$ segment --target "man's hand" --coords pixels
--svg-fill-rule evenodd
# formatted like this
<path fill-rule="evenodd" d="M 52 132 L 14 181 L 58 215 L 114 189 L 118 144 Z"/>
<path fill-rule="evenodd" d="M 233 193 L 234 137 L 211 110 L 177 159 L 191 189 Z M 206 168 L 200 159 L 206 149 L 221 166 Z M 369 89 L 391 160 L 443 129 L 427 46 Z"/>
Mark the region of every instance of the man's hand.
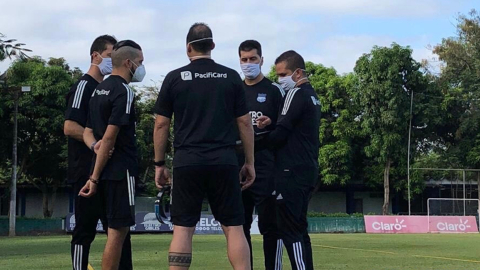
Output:
<path fill-rule="evenodd" d="M 95 144 L 94 149 L 95 154 L 98 154 L 98 152 L 100 148 L 102 141 L 103 140 L 100 140 Z M 113 149 L 109 151 L 109 158 L 111 158 L 114 152 L 115 148 L 111 148 Z"/>
<path fill-rule="evenodd" d="M 272 123 L 271 119 L 267 116 L 262 116 L 256 119 L 257 125 L 257 126 L 259 129 L 263 129 Z"/>
<path fill-rule="evenodd" d="M 242 187 L 242 191 L 248 188 L 253 184 L 256 177 L 254 165 L 248 164 L 244 164 L 240 172 L 240 182 Z"/>
<path fill-rule="evenodd" d="M 89 198 L 93 196 L 97 191 L 97 184 L 93 183 L 92 181 L 88 180 L 84 187 L 80 190 L 79 195 L 80 196 L 87 198 Z"/>
<path fill-rule="evenodd" d="M 155 166 L 155 183 L 157 188 L 160 189 L 171 182 L 170 173 L 168 169 L 165 165 L 161 166 Z"/>

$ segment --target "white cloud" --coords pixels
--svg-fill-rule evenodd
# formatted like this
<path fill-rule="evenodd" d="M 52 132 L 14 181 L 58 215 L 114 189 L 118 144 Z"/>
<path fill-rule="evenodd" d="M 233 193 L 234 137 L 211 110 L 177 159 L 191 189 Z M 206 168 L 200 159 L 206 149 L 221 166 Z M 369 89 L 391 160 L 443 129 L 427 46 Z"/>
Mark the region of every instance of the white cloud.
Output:
<path fill-rule="evenodd" d="M 15 38 L 24 43 L 37 54 L 44 58 L 55 57 L 64 57 L 72 67 L 78 66 L 85 72 L 89 66 L 89 47 L 95 37 L 107 33 L 115 35 L 119 39 L 131 39 L 136 41 L 143 47 L 147 72 L 145 83 L 149 84 L 150 80 L 156 81 L 171 70 L 188 63 L 185 51 L 185 37 L 191 24 L 198 21 L 207 22 L 213 30 L 216 47 L 213 53 L 213 58 L 220 63 L 239 70 L 237 49 L 240 42 L 246 39 L 257 39 L 263 44 L 265 63 L 263 71 L 267 72 L 277 56 L 285 50 L 295 49 L 308 60 L 335 67 L 341 72 L 348 72 L 352 70 L 355 62 L 361 54 L 370 50 L 373 45 L 388 45 L 396 39 L 394 33 L 390 36 L 371 36 L 360 33 L 352 35 L 342 34 L 336 26 L 337 22 L 352 15 L 358 15 L 374 17 L 383 16 L 421 17 L 444 12 L 445 8 L 466 1 L 426 0 L 363 0 L 299 0 L 293 1 L 289 0 L 199 1 L 188 0 L 170 1 L 88 0 L 76 1 L 54 0 L 42 1 L 26 0 L 9 2 L 8 9 L 0 17 L 1 31 L 10 38 Z M 5 70 L 10 63 L 6 61 L 0 64 L 0 71 Z M 414 43 L 417 47 L 432 42 L 425 38 L 424 44 Z"/>

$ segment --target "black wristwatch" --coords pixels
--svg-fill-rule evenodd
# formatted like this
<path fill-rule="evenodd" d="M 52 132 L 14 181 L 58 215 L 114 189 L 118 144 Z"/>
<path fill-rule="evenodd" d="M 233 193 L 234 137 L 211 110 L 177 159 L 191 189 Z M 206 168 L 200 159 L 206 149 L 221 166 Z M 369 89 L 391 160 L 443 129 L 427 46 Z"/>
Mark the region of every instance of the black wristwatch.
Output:
<path fill-rule="evenodd" d="M 165 165 L 165 161 L 164 160 L 162 161 L 154 161 L 154 165 L 156 166 L 160 166 L 158 167 L 163 166 Z"/>

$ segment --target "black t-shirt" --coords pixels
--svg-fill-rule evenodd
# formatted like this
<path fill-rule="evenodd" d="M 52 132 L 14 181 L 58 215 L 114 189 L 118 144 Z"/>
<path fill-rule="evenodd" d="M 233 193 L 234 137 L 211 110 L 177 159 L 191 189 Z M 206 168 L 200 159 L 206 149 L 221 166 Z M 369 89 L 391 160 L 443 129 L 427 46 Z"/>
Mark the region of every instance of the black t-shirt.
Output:
<path fill-rule="evenodd" d="M 277 122 L 277 125 L 282 127 L 290 131 L 286 144 L 277 151 L 276 168 L 282 170 L 298 168 L 298 171 L 313 169 L 314 170 L 318 169 L 319 141 L 319 129 L 321 118 L 321 107 L 317 95 L 312 87 L 309 83 L 305 83 L 298 88 L 292 89 L 286 94 L 284 104 Z"/>
<path fill-rule="evenodd" d="M 71 87 L 66 97 L 67 108 L 65 114 L 65 120 L 69 120 L 77 122 L 80 126 L 85 127 L 87 122 L 88 111 L 90 98 L 95 88 L 99 84 L 96 80 L 86 73 L 80 80 Z M 75 183 L 81 178 L 87 179 L 89 175 L 93 152 L 87 147 L 83 141 L 79 141 L 72 138 L 68 137 L 68 176 L 67 183 Z"/>
<path fill-rule="evenodd" d="M 283 105 L 283 97 L 285 92 L 278 84 L 274 83 L 268 79 L 265 78 L 258 83 L 254 85 L 243 84 L 245 91 L 247 109 L 248 109 L 252 118 L 252 122 L 255 132 L 258 133 L 274 130 L 280 109 Z M 274 156 L 274 152 L 268 149 L 255 152 L 255 169 L 257 178 L 264 178 L 268 177 L 272 174 L 275 160 Z M 258 129 L 256 119 L 262 116 L 267 116 L 272 120 L 272 124 L 263 129 Z M 245 159 L 243 152 L 238 155 L 239 166 L 243 166 Z"/>
<path fill-rule="evenodd" d="M 183 67 L 170 72 L 165 78 L 155 105 L 154 113 L 169 118 L 174 114 L 174 145 L 175 153 L 173 163 L 174 167 L 179 167 L 195 165 L 238 165 L 234 147 L 237 135 L 236 128 L 236 119 L 248 113 L 245 102 L 245 93 L 240 76 L 236 71 L 216 63 L 210 59 L 198 59 Z"/>
<path fill-rule="evenodd" d="M 116 139 L 115 148 L 112 156 L 108 161 L 102 172 L 100 179 L 105 180 L 121 180 L 126 178 L 128 173 L 129 176 L 138 176 L 138 160 L 135 131 L 136 123 L 135 109 L 134 100 L 135 96 L 133 91 L 121 76 L 112 75 L 97 86 L 90 100 L 89 116 L 87 126 L 93 130 L 94 136 L 97 141 L 102 139 L 106 131 L 108 125 L 114 125 L 119 127 L 120 129 Z M 94 155 L 93 166 L 95 163 L 95 157 Z"/>

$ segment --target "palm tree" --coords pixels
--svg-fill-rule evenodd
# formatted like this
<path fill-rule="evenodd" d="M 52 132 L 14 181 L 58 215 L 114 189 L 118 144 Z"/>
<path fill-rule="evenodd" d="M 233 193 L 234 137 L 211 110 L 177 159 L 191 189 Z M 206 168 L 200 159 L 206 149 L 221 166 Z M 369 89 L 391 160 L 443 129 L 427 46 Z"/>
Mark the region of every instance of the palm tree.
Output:
<path fill-rule="evenodd" d="M 32 50 L 24 48 L 21 47 L 25 45 L 24 43 L 14 43 L 18 40 L 12 39 L 7 40 L 5 34 L 4 36 L 1 32 L 0 35 L 0 61 L 2 61 L 6 59 L 7 58 L 11 59 L 13 55 L 17 58 L 24 59 L 28 58 L 28 55 L 24 52 L 31 52 Z"/>

